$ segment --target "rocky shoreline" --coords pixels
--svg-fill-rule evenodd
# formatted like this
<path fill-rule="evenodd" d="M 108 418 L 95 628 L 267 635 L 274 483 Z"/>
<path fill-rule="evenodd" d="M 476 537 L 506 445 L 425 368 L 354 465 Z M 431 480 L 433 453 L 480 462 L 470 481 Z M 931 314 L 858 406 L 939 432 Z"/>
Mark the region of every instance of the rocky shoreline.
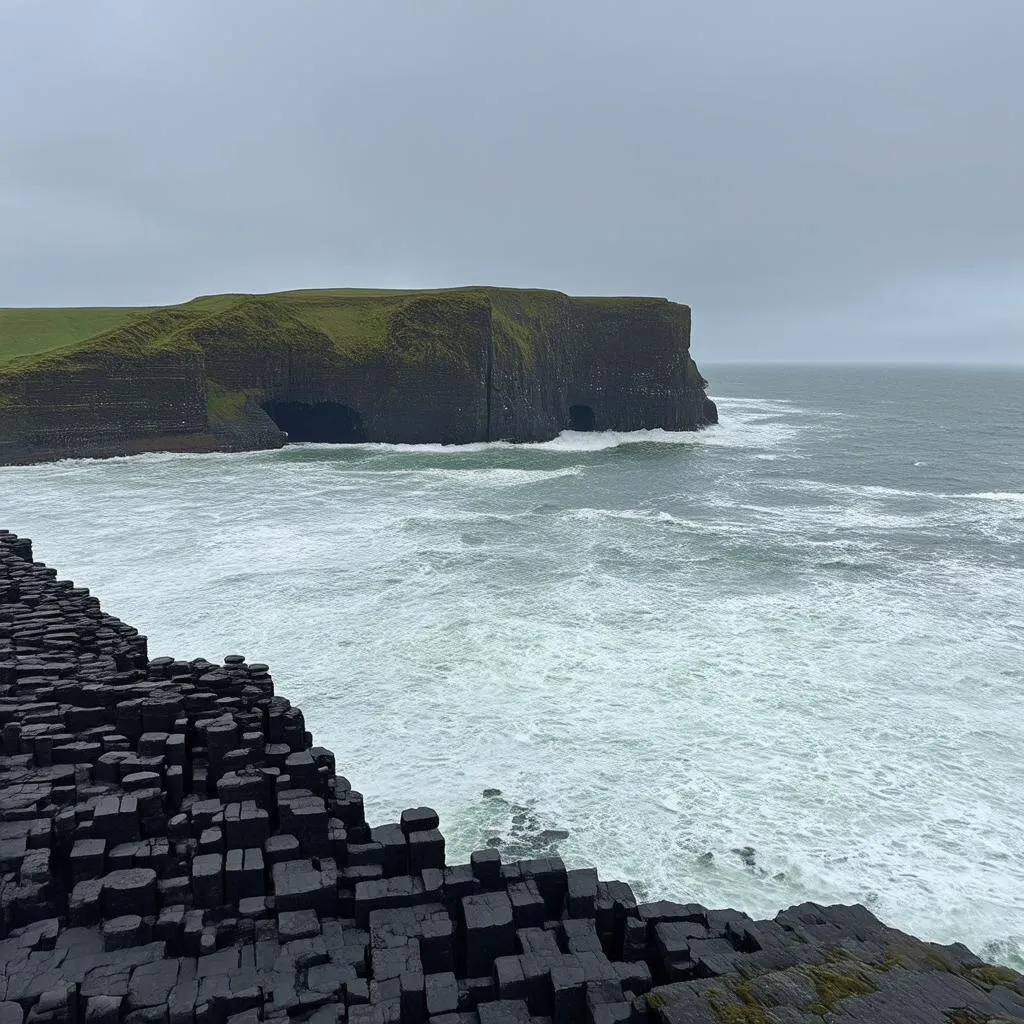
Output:
<path fill-rule="evenodd" d="M 437 815 L 428 808 L 410 808 L 398 822 L 369 826 L 361 797 L 337 771 L 332 752 L 314 745 L 300 710 L 278 695 L 267 667 L 231 655 L 222 664 L 148 657 L 146 637 L 101 610 L 98 600 L 33 559 L 30 541 L 0 531 L 0 1024 L 255 1024 L 259 1021 L 373 1024 L 656 1024 L 838 1021 L 982 1024 L 1024 1020 L 1024 978 L 1007 968 L 986 964 L 964 947 L 929 944 L 885 926 L 863 907 L 800 905 L 762 922 L 737 911 L 664 901 L 639 903 L 625 883 L 600 880 L 593 869 L 567 870 L 557 856 L 505 863 L 496 849 L 479 851 L 468 864 L 448 866 Z"/>

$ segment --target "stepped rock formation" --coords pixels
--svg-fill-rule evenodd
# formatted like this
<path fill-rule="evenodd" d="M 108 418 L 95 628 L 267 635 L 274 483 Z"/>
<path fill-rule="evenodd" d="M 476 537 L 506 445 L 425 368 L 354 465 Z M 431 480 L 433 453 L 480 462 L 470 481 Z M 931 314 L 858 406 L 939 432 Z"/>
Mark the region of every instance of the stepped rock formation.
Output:
<path fill-rule="evenodd" d="M 564 429 L 695 429 L 717 421 L 717 412 L 689 352 L 690 308 L 659 298 L 573 298 L 557 292 L 488 288 L 467 288 L 432 292 L 309 291 L 260 296 L 211 296 L 178 306 L 132 312 L 125 322 L 93 337 L 0 363 L 0 462 L 12 463 L 73 456 L 112 455 L 155 450 L 246 450 L 279 447 L 287 440 L 467 443 L 493 440 L 534 441 L 551 439 Z M 19 330 L 31 333 L 29 310 Z"/>
<path fill-rule="evenodd" d="M 427 807 L 410 808 L 398 822 L 369 826 L 361 797 L 337 771 L 333 754 L 313 745 L 300 710 L 276 694 L 266 666 L 229 656 L 222 664 L 148 657 L 146 637 L 101 610 L 97 599 L 33 560 L 30 542 L 0 531 L 0 1023 L 13 1024 L 254 1024 L 260 1021 L 371 1024 L 788 1024 L 807 1021 L 978 1024 L 1024 1020 L 1024 977 L 984 963 L 964 947 L 928 944 L 886 927 L 862 907 L 801 905 L 762 922 L 735 911 L 664 901 L 639 903 L 625 883 L 601 880 L 593 869 L 567 869 L 558 857 L 504 863 L 497 849 L 479 851 L 466 864 L 448 865 L 437 815 Z"/>

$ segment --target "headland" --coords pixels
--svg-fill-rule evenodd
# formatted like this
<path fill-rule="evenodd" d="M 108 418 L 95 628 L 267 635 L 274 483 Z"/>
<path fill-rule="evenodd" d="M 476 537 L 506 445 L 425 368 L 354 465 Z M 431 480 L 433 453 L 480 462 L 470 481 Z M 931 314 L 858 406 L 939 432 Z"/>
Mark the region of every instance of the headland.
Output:
<path fill-rule="evenodd" d="M 690 308 L 659 298 L 572 297 L 556 291 L 473 287 L 430 291 L 316 290 L 257 295 L 212 295 L 167 308 L 0 309 L 0 464 L 157 451 L 233 451 L 277 448 L 289 441 L 429 443 L 550 440 L 563 430 L 694 430 L 717 421 L 717 412 L 690 352 Z"/>

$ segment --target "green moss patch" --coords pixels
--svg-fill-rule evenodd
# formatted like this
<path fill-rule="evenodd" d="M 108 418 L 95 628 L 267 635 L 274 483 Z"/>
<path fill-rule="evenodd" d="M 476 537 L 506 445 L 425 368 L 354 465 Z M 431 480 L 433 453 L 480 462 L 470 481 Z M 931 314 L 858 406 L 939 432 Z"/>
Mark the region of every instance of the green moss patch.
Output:
<path fill-rule="evenodd" d="M 569 298 L 562 293 L 542 290 L 483 289 L 492 308 L 492 331 L 496 349 L 501 353 L 517 352 L 525 367 L 533 367 L 537 355 L 537 345 L 550 339 L 567 315 Z"/>
<path fill-rule="evenodd" d="M 1021 975 L 1006 966 L 985 964 L 966 968 L 963 975 L 988 990 L 1000 985 L 1011 987 L 1022 981 Z"/>
<path fill-rule="evenodd" d="M 757 1001 L 746 981 L 741 980 L 729 983 L 727 994 L 715 989 L 708 990 L 705 995 L 717 1020 L 723 1024 L 766 1024 L 766 1016 L 763 1008 Z"/>
<path fill-rule="evenodd" d="M 210 427 L 217 427 L 236 420 L 240 417 L 247 402 L 260 397 L 262 393 L 259 389 L 249 389 L 231 390 L 223 387 L 216 382 L 208 378 L 206 382 L 207 402 L 207 417 Z"/>
<path fill-rule="evenodd" d="M 848 997 L 869 995 L 878 990 L 865 974 L 853 967 L 845 967 L 835 964 L 810 965 L 806 969 L 815 986 L 817 999 L 802 1009 L 806 1012 L 821 1014 L 829 1013 L 839 1001 Z"/>

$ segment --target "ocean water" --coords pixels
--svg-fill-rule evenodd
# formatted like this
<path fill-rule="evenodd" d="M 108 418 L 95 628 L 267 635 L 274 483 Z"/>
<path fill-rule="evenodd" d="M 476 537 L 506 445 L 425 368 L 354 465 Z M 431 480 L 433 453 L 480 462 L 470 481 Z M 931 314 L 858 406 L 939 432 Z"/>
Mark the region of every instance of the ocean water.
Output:
<path fill-rule="evenodd" d="M 269 453 L 151 456 L 0 469 L 0 525 L 33 538 L 37 556 L 101 596 L 105 606 L 149 635 L 151 654 L 217 658 L 232 652 L 270 663 L 280 692 L 300 704 L 317 741 L 335 749 L 340 770 L 364 793 L 371 822 L 391 821 L 403 807 L 426 803 L 439 809 L 452 863 L 490 840 L 514 854 L 556 847 L 570 864 L 591 863 L 647 894 L 740 908 L 758 917 L 803 900 L 865 903 L 888 923 L 936 941 L 962 940 L 987 957 L 1024 968 L 1024 371 L 931 369 L 708 367 L 723 423 L 702 433 L 569 434 L 539 445 L 295 447 Z"/>

